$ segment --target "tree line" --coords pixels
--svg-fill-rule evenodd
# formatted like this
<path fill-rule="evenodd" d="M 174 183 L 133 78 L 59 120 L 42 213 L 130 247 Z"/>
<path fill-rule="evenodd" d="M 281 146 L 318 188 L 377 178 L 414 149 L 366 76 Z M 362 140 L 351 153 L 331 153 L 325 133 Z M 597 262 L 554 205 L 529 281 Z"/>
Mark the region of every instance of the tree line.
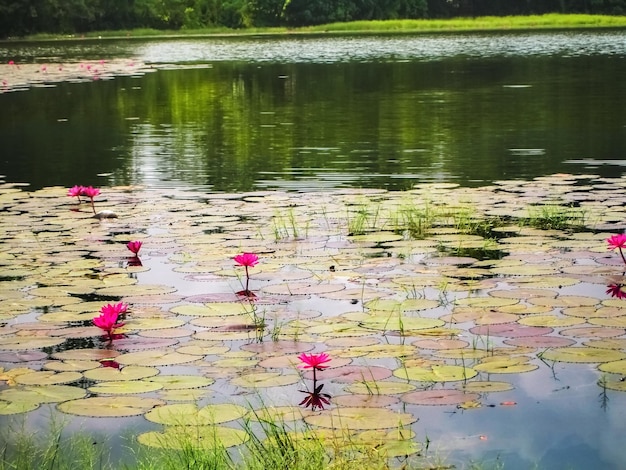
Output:
<path fill-rule="evenodd" d="M 626 14 L 626 0 L 336 0 L 332 1 L 326 0 L 0 0 L 0 38 L 41 33 L 62 34 L 77 34 L 93 31 L 151 28 L 161 30 L 201 29 L 218 27 L 237 28 L 278 26 L 293 27 L 360 20 L 415 19 L 492 16 L 528 15 L 552 13 L 578 13 L 620 15 Z"/>

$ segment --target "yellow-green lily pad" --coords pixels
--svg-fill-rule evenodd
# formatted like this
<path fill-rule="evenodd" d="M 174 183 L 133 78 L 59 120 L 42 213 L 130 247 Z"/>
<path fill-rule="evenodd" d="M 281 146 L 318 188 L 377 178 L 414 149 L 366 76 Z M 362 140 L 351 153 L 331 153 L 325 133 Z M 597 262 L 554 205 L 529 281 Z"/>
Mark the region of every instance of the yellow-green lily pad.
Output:
<path fill-rule="evenodd" d="M 123 396 L 125 397 L 114 396 L 110 397 L 90 397 L 81 399 L 66 401 L 56 406 L 62 412 L 75 415 L 91 417 L 124 417 L 141 415 L 156 407 L 160 407 L 166 403 L 161 400 L 145 397 Z"/>
<path fill-rule="evenodd" d="M 231 379 L 231 384 L 247 388 L 260 388 L 280 386 L 291 385 L 296 383 L 300 380 L 300 376 L 296 374 L 289 374 L 285 375 L 278 372 L 260 372 L 256 373 L 243 375 Z"/>
<path fill-rule="evenodd" d="M 199 409 L 195 404 L 188 404 L 175 404 L 162 406 L 154 409 L 145 415 L 146 419 L 152 422 L 173 426 L 191 426 L 214 425 L 238 419 L 244 416 L 248 413 L 247 409 L 241 406 L 229 403 L 217 404 L 209 404 Z"/>
<path fill-rule="evenodd" d="M 542 354 L 542 358 L 546 360 L 577 363 L 604 363 L 614 361 L 619 361 L 626 358 L 626 353 L 619 351 L 609 349 L 605 349 L 585 347 L 574 347 L 566 347 L 547 350 Z"/>
<path fill-rule="evenodd" d="M 214 379 L 196 375 L 157 375 L 159 376 L 152 377 L 146 380 L 160 384 L 164 390 L 170 390 L 191 389 L 209 386 L 215 382 Z"/>
<path fill-rule="evenodd" d="M 349 407 L 347 408 L 335 408 L 319 414 L 306 416 L 304 419 L 310 425 L 336 429 L 359 430 L 382 429 L 407 426 L 418 420 L 412 414 L 396 412 L 382 408 L 360 407 Z"/>
<path fill-rule="evenodd" d="M 155 376 L 160 372 L 158 368 L 154 367 L 129 365 L 120 369 L 109 367 L 101 367 L 89 370 L 84 372 L 85 378 L 97 381 L 131 381 Z"/>
<path fill-rule="evenodd" d="M 11 388 L 0 391 L 0 400 L 10 401 L 16 403 L 53 403 L 82 398 L 86 395 L 86 391 L 79 387 L 64 385 L 35 385 L 16 388 Z"/>
<path fill-rule="evenodd" d="M 162 385 L 157 383 L 140 380 L 123 380 L 119 381 L 106 381 L 100 382 L 88 388 L 89 392 L 96 394 L 137 394 L 157 391 L 161 389 Z"/>
<path fill-rule="evenodd" d="M 249 438 L 248 434 L 243 430 L 222 426 L 170 426 L 162 432 L 152 431 L 140 434 L 137 439 L 140 444 L 150 447 L 165 449 L 176 449 L 176 450 L 193 448 L 198 449 L 226 448 L 236 446 L 245 443 Z"/>
<path fill-rule="evenodd" d="M 393 375 L 402 379 L 426 382 L 444 382 L 468 380 L 476 376 L 478 372 L 472 368 L 453 365 L 441 365 L 435 364 L 428 367 L 405 367 L 399 368 L 393 371 Z"/>

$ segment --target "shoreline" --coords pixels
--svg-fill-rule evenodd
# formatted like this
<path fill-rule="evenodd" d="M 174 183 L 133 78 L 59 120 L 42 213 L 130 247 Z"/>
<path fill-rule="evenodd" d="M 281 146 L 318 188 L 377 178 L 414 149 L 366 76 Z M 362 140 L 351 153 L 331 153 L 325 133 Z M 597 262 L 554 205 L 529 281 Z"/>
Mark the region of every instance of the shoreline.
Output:
<path fill-rule="evenodd" d="M 67 35 L 48 34 L 0 39 L 0 44 L 7 44 L 23 42 L 52 41 L 69 41 L 137 39 L 181 38 L 194 37 L 237 37 L 260 36 L 338 35 L 395 34 L 438 34 L 523 31 L 617 29 L 626 28 L 626 16 L 563 14 L 548 14 L 544 15 L 460 18 L 450 19 L 375 20 L 328 24 L 295 28 L 281 27 L 253 28 L 237 30 L 222 28 L 195 30 L 159 30 L 149 29 L 98 31 Z"/>

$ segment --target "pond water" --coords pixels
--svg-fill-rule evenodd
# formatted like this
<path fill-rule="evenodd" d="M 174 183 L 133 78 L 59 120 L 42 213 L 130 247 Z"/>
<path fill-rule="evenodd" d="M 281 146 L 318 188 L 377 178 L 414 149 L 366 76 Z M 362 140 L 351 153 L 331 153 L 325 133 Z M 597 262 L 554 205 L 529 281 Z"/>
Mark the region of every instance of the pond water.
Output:
<path fill-rule="evenodd" d="M 509 469 L 622 468 L 626 402 L 623 365 L 604 373 L 593 360 L 576 358 L 576 353 L 595 354 L 586 343 L 607 340 L 598 349 L 619 362 L 624 350 L 626 308 L 606 294 L 607 275 L 622 276 L 620 256 L 606 250 L 606 234 L 623 230 L 626 186 L 622 177 L 626 145 L 624 31 L 372 36 L 143 39 L 0 44 L 1 78 L 17 76 L 6 62 L 35 66 L 39 79 L 30 86 L 9 83 L 0 95 L 0 172 L 8 182 L 27 183 L 28 197 L 10 186 L 2 187 L 4 244 L 1 253 L 0 368 L 79 367 L 61 353 L 67 349 L 103 347 L 94 332 L 79 330 L 94 310 L 70 306 L 75 301 L 123 299 L 132 305 L 126 340 L 118 341 L 121 356 L 158 349 L 227 346 L 209 353 L 197 353 L 189 363 L 159 365 L 159 375 L 201 375 L 217 381 L 202 390 L 198 403 L 297 405 L 308 378 L 282 386 L 247 386 L 236 379 L 270 371 L 289 377 L 295 371 L 285 363 L 257 364 L 289 353 L 288 343 L 297 342 L 308 351 L 330 351 L 337 365 L 394 373 L 377 380 L 447 393 L 464 391 L 464 380 L 437 381 L 401 380 L 406 359 L 396 348 L 407 345 L 412 359 L 477 369 L 478 399 L 437 406 L 416 403 L 410 388 L 394 394 L 386 410 L 413 415 L 414 442 L 431 442 L 426 456 L 465 468 L 473 461 Z M 261 344 L 251 332 L 238 329 L 251 318 L 223 307 L 242 285 L 230 258 L 241 251 L 259 251 L 262 261 L 253 271 L 253 287 L 281 341 L 274 341 L 268 328 Z M 163 428 L 141 417 L 92 418 L 67 414 L 70 428 L 108 433 L 108 445 L 122 456 L 121 436 Z M 442 319 L 464 347 L 429 343 L 442 332 L 382 327 L 369 313 L 404 311 L 406 324 Z M 46 80 L 42 68 L 82 61 L 148 65 L 102 77 L 77 76 Z M 549 201 L 570 218 L 584 217 L 575 231 L 530 229 L 528 205 Z M 457 224 L 441 211 L 427 235 L 412 240 L 398 225 L 402 217 L 419 217 L 446 205 L 465 214 Z M 116 210 L 120 219 L 94 221 L 87 204 L 70 201 L 64 188 L 77 184 L 101 186 L 96 208 Z M 359 394 L 358 380 L 338 377 L 329 369 L 320 374 L 333 398 L 332 410 L 347 408 L 337 396 Z M 45 347 L 46 358 L 29 359 L 12 339 L 26 337 L 35 344 L 45 336 L 69 338 L 57 347 Z M 145 244 L 140 266 L 129 266 L 124 242 L 141 238 Z M 24 419 L 35 428 L 44 428 L 57 405 L 43 405 Z M 511 225 L 478 235 L 461 230 L 462 222 L 480 225 L 485 219 Z M 536 325 L 545 328 L 533 348 L 521 330 Z M 192 308 L 214 304 L 229 311 L 223 318 Z M 181 399 L 160 391 L 137 394 L 177 404 Z M 567 344 L 577 348 L 552 361 L 543 355 Z M 393 299 L 391 310 L 367 302 L 378 298 Z M 471 297 L 492 299 L 471 312 Z M 80 387 L 98 389 L 98 380 L 81 379 Z M 354 238 L 359 219 L 366 228 L 363 239 Z M 47 285 L 57 286 L 63 295 L 35 289 Z M 402 309 L 403 302 L 423 301 L 426 306 Z M 147 360 L 128 355 L 125 368 Z M 489 363 L 494 355 L 506 364 L 494 370 Z M 584 174 L 579 177 L 543 177 L 555 173 Z M 511 328 L 499 335 L 479 327 Z M 606 378 L 614 389 L 598 386 Z M 122 390 L 116 401 L 133 394 Z M 512 294 L 512 303 L 496 302 Z M 0 382 L 0 395 L 11 387 Z"/>
<path fill-rule="evenodd" d="M 475 187 L 501 179 L 527 179 L 551 173 L 592 173 L 611 177 L 622 173 L 626 134 L 625 118 L 626 38 L 623 30 L 592 32 L 359 36 L 316 36 L 218 38 L 142 39 L 0 44 L 0 60 L 48 67 L 37 76 L 41 81 L 61 62 L 131 59 L 152 65 L 157 73 L 126 74 L 111 80 L 85 80 L 1 95 L 0 140 L 5 143 L 0 154 L 0 172 L 10 180 L 28 182 L 36 188 L 52 184 L 144 184 L 162 186 L 189 186 L 216 191 L 242 191 L 271 188 L 306 191 L 340 187 L 408 188 L 420 181 L 452 181 Z M 4 64 L 1 75 L 11 85 L 10 69 Z"/>

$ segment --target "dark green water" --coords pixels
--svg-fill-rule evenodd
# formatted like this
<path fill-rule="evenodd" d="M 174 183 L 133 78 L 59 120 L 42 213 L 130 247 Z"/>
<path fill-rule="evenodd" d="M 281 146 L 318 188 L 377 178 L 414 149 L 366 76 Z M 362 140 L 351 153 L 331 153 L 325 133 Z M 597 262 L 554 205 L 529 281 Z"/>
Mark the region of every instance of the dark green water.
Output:
<path fill-rule="evenodd" d="M 124 77 L 90 83 L 60 83 L 55 87 L 0 94 L 0 172 L 7 181 L 26 181 L 34 187 L 82 184 L 143 184 L 165 186 L 191 186 L 220 191 L 239 191 L 267 188 L 310 190 L 331 187 L 380 187 L 402 190 L 422 181 L 448 181 L 475 186 L 502 179 L 526 179 L 557 172 L 586 173 L 614 176 L 621 174 L 626 146 L 626 35 L 620 31 L 609 32 L 416 36 L 370 36 L 358 38 L 280 38 L 148 40 L 70 43 L 65 48 L 57 43 L 0 45 L 0 58 L 45 63 L 100 57 L 132 57 L 153 63 L 158 70 L 138 78 Z"/>

